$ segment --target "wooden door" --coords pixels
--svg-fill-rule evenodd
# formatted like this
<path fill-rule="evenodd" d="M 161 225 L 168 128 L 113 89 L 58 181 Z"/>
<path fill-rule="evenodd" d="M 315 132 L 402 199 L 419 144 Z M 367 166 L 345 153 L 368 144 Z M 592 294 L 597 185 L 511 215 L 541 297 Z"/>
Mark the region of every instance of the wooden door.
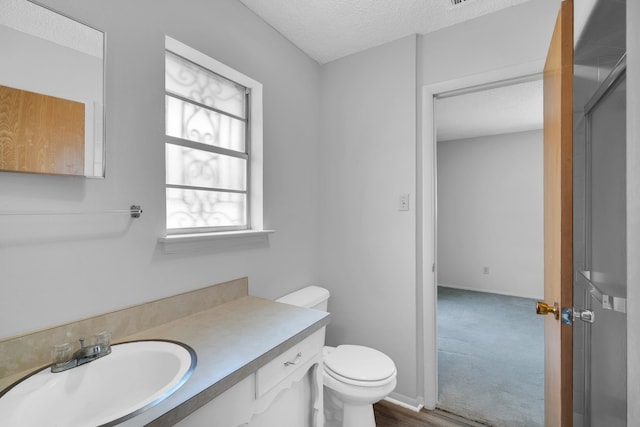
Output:
<path fill-rule="evenodd" d="M 573 387 L 572 362 L 572 326 L 561 324 L 559 313 L 561 307 L 573 307 L 573 227 L 572 136 L 573 132 L 572 109 L 573 49 L 573 0 L 563 0 L 556 23 L 544 70 L 544 285 L 545 301 L 552 309 L 555 304 L 554 315 L 545 316 L 545 427 L 571 427 L 573 411 L 572 398 Z"/>

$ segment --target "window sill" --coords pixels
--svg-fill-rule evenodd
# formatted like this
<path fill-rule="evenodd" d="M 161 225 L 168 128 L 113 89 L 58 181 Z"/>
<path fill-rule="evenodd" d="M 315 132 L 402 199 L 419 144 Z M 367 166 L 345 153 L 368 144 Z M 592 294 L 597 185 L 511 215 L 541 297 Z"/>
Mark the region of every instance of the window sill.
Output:
<path fill-rule="evenodd" d="M 209 233 L 179 234 L 160 237 L 157 241 L 163 245 L 165 252 L 170 253 L 181 252 L 187 250 L 211 249 L 222 250 L 248 246 L 264 246 L 268 245 L 268 236 L 276 231 L 274 230 L 243 230 L 241 231 L 236 231 Z"/>

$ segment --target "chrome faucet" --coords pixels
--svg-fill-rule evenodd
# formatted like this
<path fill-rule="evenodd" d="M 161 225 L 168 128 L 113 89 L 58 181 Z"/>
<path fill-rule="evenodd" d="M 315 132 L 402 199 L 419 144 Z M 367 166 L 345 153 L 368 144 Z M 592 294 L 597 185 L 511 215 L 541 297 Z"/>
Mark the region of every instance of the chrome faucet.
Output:
<path fill-rule="evenodd" d="M 103 350 L 100 344 L 89 346 L 84 346 L 85 339 L 81 337 L 80 342 L 80 349 L 73 354 L 73 359 L 77 360 L 77 366 L 90 362 L 98 358 L 106 355 L 110 353 L 111 349 L 110 348 Z"/>
<path fill-rule="evenodd" d="M 54 360 L 51 366 L 51 372 L 54 373 L 62 372 L 93 361 L 97 359 L 105 356 L 111 353 L 110 338 L 109 334 L 104 332 L 97 335 L 95 344 L 89 346 L 85 346 L 85 338 L 80 338 L 80 348 L 72 354 L 70 358 L 67 356 L 70 351 L 70 345 L 57 346 L 56 353 L 54 356 Z"/>

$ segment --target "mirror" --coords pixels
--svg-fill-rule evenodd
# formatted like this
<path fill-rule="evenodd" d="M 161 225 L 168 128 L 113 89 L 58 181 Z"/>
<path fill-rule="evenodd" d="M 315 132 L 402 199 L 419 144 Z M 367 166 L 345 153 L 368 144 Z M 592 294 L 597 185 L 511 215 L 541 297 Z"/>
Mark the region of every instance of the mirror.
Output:
<path fill-rule="evenodd" d="M 103 32 L 28 0 L 1 0 L 0 5 L 0 50 L 2 57 L 0 72 L 0 170 L 18 172 L 103 178 L 105 172 L 104 91 L 105 36 Z"/>

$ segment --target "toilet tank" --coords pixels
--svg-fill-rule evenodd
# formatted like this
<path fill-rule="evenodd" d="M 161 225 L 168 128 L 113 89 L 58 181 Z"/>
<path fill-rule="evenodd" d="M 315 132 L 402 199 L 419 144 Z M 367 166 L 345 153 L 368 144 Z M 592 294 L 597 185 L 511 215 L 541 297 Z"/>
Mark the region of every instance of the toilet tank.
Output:
<path fill-rule="evenodd" d="M 275 301 L 278 302 L 301 307 L 319 310 L 323 311 L 327 311 L 328 300 L 330 295 L 329 291 L 327 289 L 316 286 L 309 286 L 288 294 L 287 294 Z"/>

